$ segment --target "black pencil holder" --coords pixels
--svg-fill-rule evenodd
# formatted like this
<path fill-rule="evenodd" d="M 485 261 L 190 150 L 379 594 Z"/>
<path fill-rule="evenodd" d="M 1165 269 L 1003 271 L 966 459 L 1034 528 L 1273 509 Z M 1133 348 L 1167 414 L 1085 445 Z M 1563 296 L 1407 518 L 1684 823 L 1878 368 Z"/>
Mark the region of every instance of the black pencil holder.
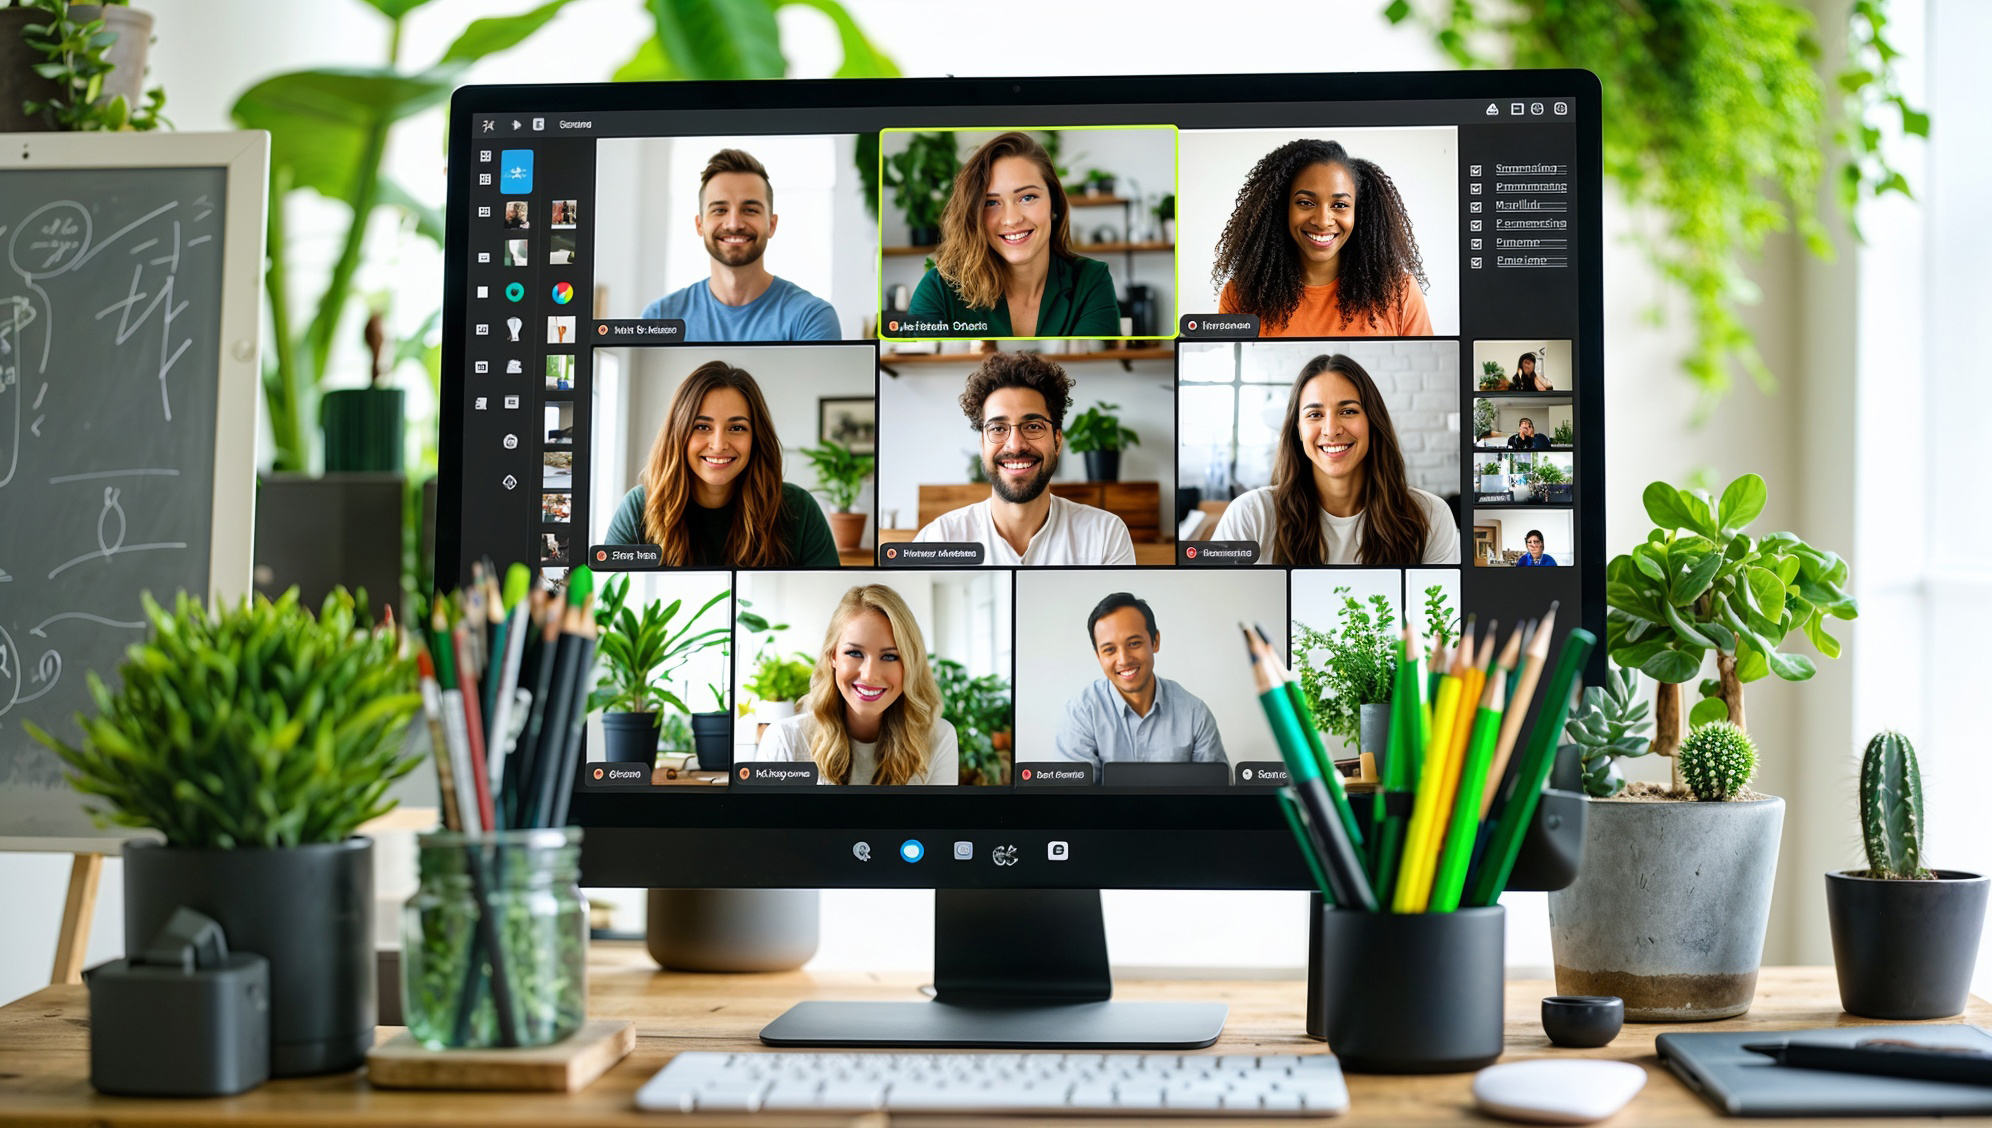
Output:
<path fill-rule="evenodd" d="M 1499 1059 L 1503 1048 L 1505 910 L 1499 906 L 1420 914 L 1369 913 L 1328 907 L 1318 894 L 1312 897 L 1306 1033 L 1327 1043 L 1346 1072 L 1407 1074 L 1464 1072 L 1480 1069 Z"/>

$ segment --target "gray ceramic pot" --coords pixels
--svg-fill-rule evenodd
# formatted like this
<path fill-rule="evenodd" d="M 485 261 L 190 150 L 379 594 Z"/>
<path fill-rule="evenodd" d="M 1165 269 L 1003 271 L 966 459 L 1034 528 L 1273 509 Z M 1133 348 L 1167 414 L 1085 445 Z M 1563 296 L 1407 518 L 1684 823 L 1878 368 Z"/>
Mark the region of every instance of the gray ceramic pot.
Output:
<path fill-rule="evenodd" d="M 1931 1019 L 1958 1015 L 1965 1009 L 1992 883 L 1985 875 L 1937 869 L 1936 880 L 1879 880 L 1844 872 L 1826 874 L 1827 905 L 1842 1005 L 1849 1014 L 1887 1020 Z"/>
<path fill-rule="evenodd" d="M 651 889 L 648 898 L 646 938 L 648 951 L 661 966 L 669 970 L 708 972 L 756 972 L 798 969 L 816 953 L 820 934 L 820 895 L 816 889 Z"/>
<path fill-rule="evenodd" d="M 1372 756 L 1379 779 L 1384 771 L 1388 741 L 1390 717 L 1390 704 L 1364 704 L 1359 707 L 1359 750 Z"/>
<path fill-rule="evenodd" d="M 1631 1021 L 1702 1021 L 1732 1017 L 1748 1011 L 1753 998 L 1772 895 L 1784 806 L 1781 798 L 1719 803 L 1592 799 L 1588 805 L 1582 865 L 1573 884 L 1548 898 L 1558 994 L 1621 997 Z"/>

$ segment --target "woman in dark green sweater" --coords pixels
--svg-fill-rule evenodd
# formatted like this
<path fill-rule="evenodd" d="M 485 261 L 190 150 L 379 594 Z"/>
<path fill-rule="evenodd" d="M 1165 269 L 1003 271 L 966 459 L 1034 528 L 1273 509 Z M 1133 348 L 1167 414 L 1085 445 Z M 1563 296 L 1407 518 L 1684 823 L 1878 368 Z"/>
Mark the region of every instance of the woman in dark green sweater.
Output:
<path fill-rule="evenodd" d="M 1022 132 L 1007 132 L 988 141 L 965 162 L 956 179 L 941 220 L 942 239 L 935 260 L 910 300 L 909 317 L 915 321 L 935 321 L 990 337 L 1112 337 L 1120 335 L 1120 312 L 1114 284 L 1106 264 L 1072 252 L 1068 203 L 1049 156 L 1039 142 Z"/>
<path fill-rule="evenodd" d="M 782 481 L 780 444 L 765 401 L 752 375 L 717 359 L 695 369 L 679 387 L 652 446 L 640 483 L 628 492 L 611 519 L 604 544 L 654 544 L 660 548 L 664 567 L 721 566 L 761 568 L 839 566 L 840 562 L 827 520 L 807 490 Z"/>

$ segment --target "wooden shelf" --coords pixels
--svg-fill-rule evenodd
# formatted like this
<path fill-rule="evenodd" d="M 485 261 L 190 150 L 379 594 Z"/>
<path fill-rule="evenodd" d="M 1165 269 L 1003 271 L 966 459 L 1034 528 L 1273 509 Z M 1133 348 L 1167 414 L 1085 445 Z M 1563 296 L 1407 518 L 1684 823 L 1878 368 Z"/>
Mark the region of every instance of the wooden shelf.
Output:
<path fill-rule="evenodd" d="M 1067 192 L 1067 204 L 1072 207 L 1093 207 L 1118 206 L 1136 202 L 1128 198 L 1113 196 L 1089 196 L 1082 193 Z"/>
<path fill-rule="evenodd" d="M 1081 255 L 1090 252 L 1109 253 L 1173 252 L 1176 244 L 1165 242 L 1110 242 L 1112 243 L 1074 244 L 1074 252 Z M 939 248 L 933 246 L 886 246 L 881 249 L 884 256 L 892 257 L 930 256 Z"/>
<path fill-rule="evenodd" d="M 1171 347 L 1163 346 L 1075 353 L 1049 353 L 1039 354 L 1060 364 L 1096 361 L 1174 360 L 1175 350 Z M 900 354 L 881 352 L 878 361 L 881 368 L 889 368 L 905 365 L 953 363 L 979 364 L 985 353 L 925 354 Z"/>

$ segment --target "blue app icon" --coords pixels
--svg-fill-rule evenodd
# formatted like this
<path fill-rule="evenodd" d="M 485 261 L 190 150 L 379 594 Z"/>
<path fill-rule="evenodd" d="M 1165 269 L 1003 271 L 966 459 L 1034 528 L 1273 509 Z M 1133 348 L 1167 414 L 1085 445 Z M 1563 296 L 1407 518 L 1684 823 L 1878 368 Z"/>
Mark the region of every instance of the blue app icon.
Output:
<path fill-rule="evenodd" d="M 501 193 L 508 195 L 529 195 L 533 190 L 534 152 L 529 149 L 508 149 L 501 152 L 500 175 Z"/>
<path fill-rule="evenodd" d="M 522 301 L 525 295 L 525 290 L 523 284 L 516 282 L 508 284 L 505 292 L 508 300 L 514 302 Z"/>
<path fill-rule="evenodd" d="M 924 846 L 918 839 L 908 839 L 901 844 L 900 853 L 903 859 L 910 864 L 920 861 L 924 856 Z"/>

